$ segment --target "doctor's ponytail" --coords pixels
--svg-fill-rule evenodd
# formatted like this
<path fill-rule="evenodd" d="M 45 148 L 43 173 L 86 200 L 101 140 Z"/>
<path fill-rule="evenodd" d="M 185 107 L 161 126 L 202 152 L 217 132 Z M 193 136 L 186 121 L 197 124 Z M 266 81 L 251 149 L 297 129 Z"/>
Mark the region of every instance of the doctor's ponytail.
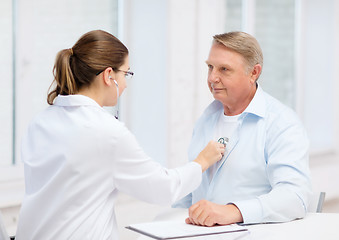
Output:
<path fill-rule="evenodd" d="M 109 67 L 117 69 L 124 64 L 125 59 L 128 54 L 128 50 L 121 41 L 109 33 L 101 30 L 96 30 L 84 34 L 76 43 L 72 48 L 62 50 L 57 54 L 53 70 L 54 79 L 49 89 L 47 100 L 48 104 L 52 105 L 55 98 L 59 95 L 69 95 L 76 94 L 81 88 L 90 86 L 97 74 Z"/>
<path fill-rule="evenodd" d="M 55 64 L 53 69 L 54 77 L 53 85 L 54 81 L 55 81 L 57 85 L 54 90 L 51 91 L 48 95 L 48 96 L 47 100 L 48 104 L 52 105 L 55 98 L 58 94 L 65 95 L 73 94 L 78 91 L 75 81 L 71 68 L 70 63 L 73 53 L 72 49 L 65 49 L 60 51 L 57 55 Z"/>

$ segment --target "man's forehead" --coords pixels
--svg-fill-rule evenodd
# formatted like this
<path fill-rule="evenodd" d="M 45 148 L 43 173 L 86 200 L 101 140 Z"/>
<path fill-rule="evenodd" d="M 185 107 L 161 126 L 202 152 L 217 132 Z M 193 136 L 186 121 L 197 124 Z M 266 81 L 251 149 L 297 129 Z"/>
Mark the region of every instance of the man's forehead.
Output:
<path fill-rule="evenodd" d="M 223 65 L 230 64 L 235 61 L 238 61 L 243 63 L 245 60 L 243 56 L 239 53 L 219 43 L 213 43 L 207 59 L 205 64 L 218 65 Z"/>

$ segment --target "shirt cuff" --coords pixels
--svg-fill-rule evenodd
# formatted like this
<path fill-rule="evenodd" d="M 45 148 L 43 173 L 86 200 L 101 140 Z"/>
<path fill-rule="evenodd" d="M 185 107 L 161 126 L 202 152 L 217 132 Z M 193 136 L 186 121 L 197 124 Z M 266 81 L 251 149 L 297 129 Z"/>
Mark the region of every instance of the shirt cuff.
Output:
<path fill-rule="evenodd" d="M 242 215 L 243 219 L 243 224 L 247 224 L 260 223 L 262 222 L 263 214 L 263 212 L 260 200 L 258 198 L 247 200 L 235 202 L 231 203 L 237 206 L 237 207 L 240 211 Z"/>

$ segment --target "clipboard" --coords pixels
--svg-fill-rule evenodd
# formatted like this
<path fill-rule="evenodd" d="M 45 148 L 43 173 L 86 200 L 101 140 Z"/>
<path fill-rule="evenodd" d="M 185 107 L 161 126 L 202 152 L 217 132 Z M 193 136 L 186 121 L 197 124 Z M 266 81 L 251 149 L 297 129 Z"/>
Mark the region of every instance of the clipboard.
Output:
<path fill-rule="evenodd" d="M 156 222 L 151 222 L 135 224 L 132 224 L 126 227 L 128 229 L 139 233 L 157 240 L 164 240 L 177 239 L 190 238 L 204 236 L 222 234 L 231 233 L 246 232 L 249 230 L 242 226 L 235 224 L 220 226 L 207 227 L 188 224 L 182 221 L 154 221 Z"/>

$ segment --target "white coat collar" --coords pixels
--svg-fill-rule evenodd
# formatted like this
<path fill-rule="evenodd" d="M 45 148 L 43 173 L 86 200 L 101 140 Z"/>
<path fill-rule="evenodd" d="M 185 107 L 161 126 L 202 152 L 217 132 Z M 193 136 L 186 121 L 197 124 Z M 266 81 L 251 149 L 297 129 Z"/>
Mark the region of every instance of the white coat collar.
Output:
<path fill-rule="evenodd" d="M 55 99 L 53 105 L 60 106 L 97 106 L 101 108 L 101 106 L 94 100 L 89 97 L 82 95 L 58 95 Z"/>

